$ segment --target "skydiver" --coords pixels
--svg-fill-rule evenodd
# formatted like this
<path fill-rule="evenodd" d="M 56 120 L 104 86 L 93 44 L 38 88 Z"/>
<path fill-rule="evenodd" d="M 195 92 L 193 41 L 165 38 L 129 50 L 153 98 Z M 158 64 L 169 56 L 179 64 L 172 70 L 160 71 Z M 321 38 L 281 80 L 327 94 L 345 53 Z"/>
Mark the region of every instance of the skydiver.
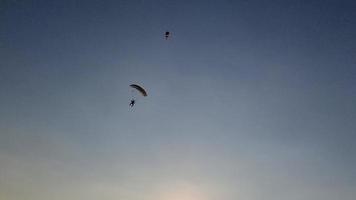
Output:
<path fill-rule="evenodd" d="M 132 99 L 129 105 L 131 107 L 133 107 L 135 103 L 135 101 L 136 100 Z"/>

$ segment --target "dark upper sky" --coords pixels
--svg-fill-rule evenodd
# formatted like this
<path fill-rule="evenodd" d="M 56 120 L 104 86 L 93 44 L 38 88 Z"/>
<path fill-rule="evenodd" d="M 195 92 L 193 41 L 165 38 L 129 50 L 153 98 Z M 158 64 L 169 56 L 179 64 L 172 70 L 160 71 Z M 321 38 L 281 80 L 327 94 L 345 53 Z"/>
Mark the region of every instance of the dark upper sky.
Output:
<path fill-rule="evenodd" d="M 59 200 L 65 199 L 192 200 L 235 199 L 352 200 L 356 195 L 356 143 L 356 2 L 343 0 L 297 1 L 282 0 L 268 1 L 247 0 L 225 1 L 150 1 L 146 0 L 108 1 L 44 1 L 1 0 L 0 6 L 0 199 Z M 132 110 L 127 106 L 132 95 L 129 86 L 132 82 L 141 84 L 148 90 L 148 97 L 137 96 L 137 103 Z M 166 41 L 163 34 L 168 30 L 172 36 Z"/>

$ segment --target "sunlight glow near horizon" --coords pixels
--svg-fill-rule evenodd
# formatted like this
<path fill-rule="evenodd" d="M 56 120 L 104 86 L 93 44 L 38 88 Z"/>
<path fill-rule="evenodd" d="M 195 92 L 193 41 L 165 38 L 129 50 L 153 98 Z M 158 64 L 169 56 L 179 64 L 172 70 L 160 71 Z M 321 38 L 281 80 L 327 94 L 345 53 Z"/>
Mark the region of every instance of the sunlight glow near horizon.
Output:
<path fill-rule="evenodd" d="M 160 188 L 156 198 L 159 200 L 205 200 L 210 199 L 199 187 L 186 183 L 177 183 L 179 184 L 170 185 L 168 184 L 167 186 Z"/>

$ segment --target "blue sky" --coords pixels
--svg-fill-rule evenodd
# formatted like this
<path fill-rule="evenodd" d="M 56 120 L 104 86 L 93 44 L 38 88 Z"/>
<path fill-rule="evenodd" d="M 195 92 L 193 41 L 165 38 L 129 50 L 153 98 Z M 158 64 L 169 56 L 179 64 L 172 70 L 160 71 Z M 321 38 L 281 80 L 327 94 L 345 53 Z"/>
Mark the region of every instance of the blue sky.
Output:
<path fill-rule="evenodd" d="M 0 199 L 57 200 L 69 199 L 186 200 L 238 199 L 251 200 L 265 199 L 316 200 L 353 199 L 356 194 L 356 143 L 356 57 L 356 2 L 343 0 L 309 1 L 259 1 L 255 0 L 233 1 L 91 1 L 17 1 L 5 0 L 0 3 L 0 156 Z M 136 106 L 132 109 L 128 106 L 131 95 L 130 83 L 139 83 L 147 89 L 148 97 L 138 97 Z M 168 41 L 163 38 L 166 30 L 172 33 Z"/>

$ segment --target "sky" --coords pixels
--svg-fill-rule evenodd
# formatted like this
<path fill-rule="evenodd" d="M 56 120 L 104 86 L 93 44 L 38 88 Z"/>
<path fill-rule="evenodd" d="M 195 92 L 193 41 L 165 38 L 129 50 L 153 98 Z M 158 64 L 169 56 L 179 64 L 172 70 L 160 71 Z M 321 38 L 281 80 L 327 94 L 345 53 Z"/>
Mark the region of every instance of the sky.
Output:
<path fill-rule="evenodd" d="M 0 0 L 0 199 L 13 200 L 119 200 L 315 200 L 353 200 L 356 195 L 356 3 L 352 0 L 183 0 L 179 1 L 159 0 L 74 1 L 16 0 Z M 143 97 L 132 92 L 129 85 L 133 83 L 139 84 L 147 90 L 149 96 Z M 133 94 L 137 101 L 133 109 L 128 106 Z M 165 31 L 170 31 L 170 38 L 164 39 Z"/>

